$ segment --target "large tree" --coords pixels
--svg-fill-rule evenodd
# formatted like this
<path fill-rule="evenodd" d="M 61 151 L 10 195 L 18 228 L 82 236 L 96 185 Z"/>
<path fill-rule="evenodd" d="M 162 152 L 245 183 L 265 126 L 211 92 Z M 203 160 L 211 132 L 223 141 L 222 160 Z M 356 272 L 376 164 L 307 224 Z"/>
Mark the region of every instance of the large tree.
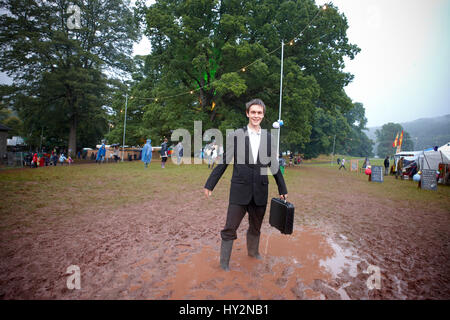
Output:
<path fill-rule="evenodd" d="M 271 127 L 272 122 L 278 119 L 279 91 L 280 87 L 281 41 L 285 42 L 282 118 L 286 124 L 281 131 L 282 149 L 304 149 L 309 142 L 318 108 L 329 113 L 330 117 L 339 117 L 353 106 L 343 89 L 352 80 L 352 75 L 344 72 L 344 56 L 352 59 L 360 49 L 349 43 L 346 36 L 347 24 L 345 17 L 331 5 L 325 11 L 316 6 L 313 0 L 294 1 L 276 0 L 251 0 L 247 1 L 227 0 L 193 0 L 189 1 L 159 0 L 148 8 L 141 4 L 140 13 L 146 17 L 146 33 L 152 42 L 152 53 L 147 57 L 143 82 L 147 84 L 146 89 L 135 97 L 145 111 L 143 117 L 145 126 L 159 137 L 170 134 L 170 130 L 185 124 L 192 128 L 192 119 L 203 120 L 203 128 L 216 127 L 223 130 L 244 125 L 246 119 L 243 115 L 245 102 L 255 97 L 263 99 L 268 107 L 263 126 Z"/>
<path fill-rule="evenodd" d="M 46 132 L 46 136 L 60 139 L 68 137 L 68 147 L 75 153 L 77 148 L 77 140 L 91 140 L 85 136 L 98 139 L 106 128 L 106 117 L 104 107 L 107 103 L 113 85 L 109 78 L 132 71 L 131 55 L 133 41 L 138 40 L 139 30 L 127 0 L 111 0 L 107 1 L 93 0 L 58 0 L 54 1 L 34 0 L 25 1 L 17 0 L 1 0 L 0 5 L 5 11 L 0 17 L 0 48 L 2 52 L 0 59 L 0 69 L 13 77 L 17 94 L 10 96 L 24 121 L 25 129 L 30 131 Z M 81 127 L 83 134 L 77 132 Z M 76 10 L 67 10 L 74 6 Z M 80 24 L 76 24 L 78 17 Z"/>
<path fill-rule="evenodd" d="M 351 132 L 351 128 L 347 122 L 344 116 L 340 114 L 334 116 L 329 110 L 325 110 L 321 108 L 316 108 L 313 120 L 311 123 L 312 131 L 310 141 L 305 147 L 303 151 L 304 157 L 307 159 L 316 157 L 320 154 L 335 152 L 336 153 L 343 153 L 345 144 L 347 135 Z M 295 152 L 298 150 L 292 150 Z"/>
<path fill-rule="evenodd" d="M 369 139 L 365 132 L 367 123 L 367 119 L 365 116 L 365 110 L 362 103 L 357 102 L 353 104 L 353 108 L 348 111 L 344 115 L 347 121 L 351 128 L 351 132 L 347 137 L 344 150 L 347 152 L 343 152 L 352 156 L 359 156 L 370 157 L 374 155 L 373 151 L 372 151 L 374 143 L 373 141 Z"/>
<path fill-rule="evenodd" d="M 8 133 L 8 137 L 17 136 L 22 134 L 22 122 L 12 110 L 11 106 L 9 106 L 6 99 L 3 98 L 9 96 L 13 90 L 11 87 L 4 85 L 0 85 L 0 123 L 12 129 Z"/>

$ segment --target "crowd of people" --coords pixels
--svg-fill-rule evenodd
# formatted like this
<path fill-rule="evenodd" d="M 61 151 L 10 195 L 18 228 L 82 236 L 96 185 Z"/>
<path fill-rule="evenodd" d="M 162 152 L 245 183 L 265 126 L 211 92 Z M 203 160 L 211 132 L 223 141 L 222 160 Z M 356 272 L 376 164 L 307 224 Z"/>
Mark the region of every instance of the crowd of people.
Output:
<path fill-rule="evenodd" d="M 76 159 L 95 161 L 98 165 L 110 161 L 118 162 L 120 159 L 120 148 L 112 144 L 113 151 L 109 152 L 107 157 L 107 150 L 106 141 L 102 139 L 102 144 L 96 152 L 78 151 L 75 157 L 70 156 L 66 150 L 62 150 L 58 153 L 56 147 L 51 153 L 43 152 L 35 152 L 25 156 L 24 165 L 34 168 L 42 166 L 70 165 L 74 163 Z M 167 160 L 171 157 L 176 158 L 176 164 L 181 166 L 184 153 L 184 146 L 180 140 L 176 145 L 169 145 L 168 139 L 164 137 L 159 150 L 161 161 L 161 168 L 165 169 Z M 197 155 L 207 163 L 209 169 L 213 170 L 224 153 L 224 146 L 220 145 L 213 139 L 203 147 Z M 155 149 L 151 144 L 152 140 L 147 138 L 146 143 L 138 154 L 134 154 L 134 160 L 140 160 L 144 163 L 144 167 L 148 168 L 152 160 Z M 286 166 L 294 166 L 301 164 L 303 160 L 300 154 L 295 155 L 293 152 L 287 152 L 286 159 L 289 159 L 288 165 L 280 152 L 280 167 L 283 173 Z M 133 156 L 128 154 L 128 161 L 133 160 Z"/>
<path fill-rule="evenodd" d="M 64 151 L 59 152 L 55 149 L 49 153 L 44 151 L 45 152 L 39 152 L 37 151 L 33 153 L 27 153 L 24 157 L 23 161 L 23 165 L 31 168 L 35 168 L 47 166 L 57 166 L 58 164 L 63 165 L 65 164 L 70 165 L 74 163 L 74 159 Z M 81 158 L 81 156 L 78 157 Z"/>

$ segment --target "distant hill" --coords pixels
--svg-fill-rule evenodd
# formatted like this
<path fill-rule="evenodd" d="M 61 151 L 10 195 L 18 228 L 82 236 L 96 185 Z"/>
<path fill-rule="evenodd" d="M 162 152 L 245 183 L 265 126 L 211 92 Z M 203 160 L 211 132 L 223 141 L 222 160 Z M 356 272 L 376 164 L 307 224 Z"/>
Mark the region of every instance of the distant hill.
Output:
<path fill-rule="evenodd" d="M 443 116 L 431 118 L 421 118 L 410 122 L 400 123 L 405 131 L 409 133 L 414 144 L 414 150 L 422 150 L 436 145 L 440 146 L 450 141 L 450 114 L 448 114 Z M 381 127 L 372 127 L 368 128 L 367 135 L 370 139 L 376 142 L 376 137 L 375 132 L 377 129 L 381 129 Z M 374 144 L 374 154 L 376 151 L 377 143 Z"/>

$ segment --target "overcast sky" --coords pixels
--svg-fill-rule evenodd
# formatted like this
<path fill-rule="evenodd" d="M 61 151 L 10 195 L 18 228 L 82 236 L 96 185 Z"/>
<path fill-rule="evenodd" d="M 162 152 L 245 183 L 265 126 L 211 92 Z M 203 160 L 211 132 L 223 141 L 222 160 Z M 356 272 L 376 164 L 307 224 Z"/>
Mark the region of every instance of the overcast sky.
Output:
<path fill-rule="evenodd" d="M 380 126 L 388 122 L 408 122 L 419 118 L 441 116 L 450 112 L 450 0 L 444 0 L 334 0 L 333 2 L 348 19 L 349 28 L 347 33 L 350 42 L 358 45 L 362 49 L 353 61 L 346 61 L 346 70 L 355 75 L 354 81 L 345 89 L 352 101 L 364 103 L 369 127 Z M 327 1 L 315 1 L 321 5 Z"/>
<path fill-rule="evenodd" d="M 347 60 L 345 70 L 355 75 L 354 81 L 345 89 L 352 101 L 364 103 L 369 127 L 380 126 L 389 122 L 406 122 L 426 117 L 435 117 L 450 113 L 450 0 L 334 0 L 333 2 L 347 18 L 349 26 L 347 34 L 350 42 L 359 46 L 362 50 L 353 61 Z M 148 54 L 150 50 L 150 42 L 144 37 L 140 43 L 134 46 L 134 54 Z M 1 83 L 7 82 L 5 75 L 0 75 Z M 316 4 L 323 4 L 329 1 L 316 0 Z M 147 4 L 154 1 L 148 0 Z"/>

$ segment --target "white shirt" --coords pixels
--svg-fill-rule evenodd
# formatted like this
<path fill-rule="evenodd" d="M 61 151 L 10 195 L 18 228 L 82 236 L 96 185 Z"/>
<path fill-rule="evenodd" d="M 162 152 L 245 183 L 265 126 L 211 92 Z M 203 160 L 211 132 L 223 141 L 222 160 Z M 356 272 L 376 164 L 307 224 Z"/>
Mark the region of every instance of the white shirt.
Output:
<path fill-rule="evenodd" d="M 258 152 L 260 144 L 261 134 L 261 127 L 258 132 L 253 130 L 248 126 L 247 126 L 250 143 L 253 157 L 254 162 L 256 165 L 257 160 Z"/>

